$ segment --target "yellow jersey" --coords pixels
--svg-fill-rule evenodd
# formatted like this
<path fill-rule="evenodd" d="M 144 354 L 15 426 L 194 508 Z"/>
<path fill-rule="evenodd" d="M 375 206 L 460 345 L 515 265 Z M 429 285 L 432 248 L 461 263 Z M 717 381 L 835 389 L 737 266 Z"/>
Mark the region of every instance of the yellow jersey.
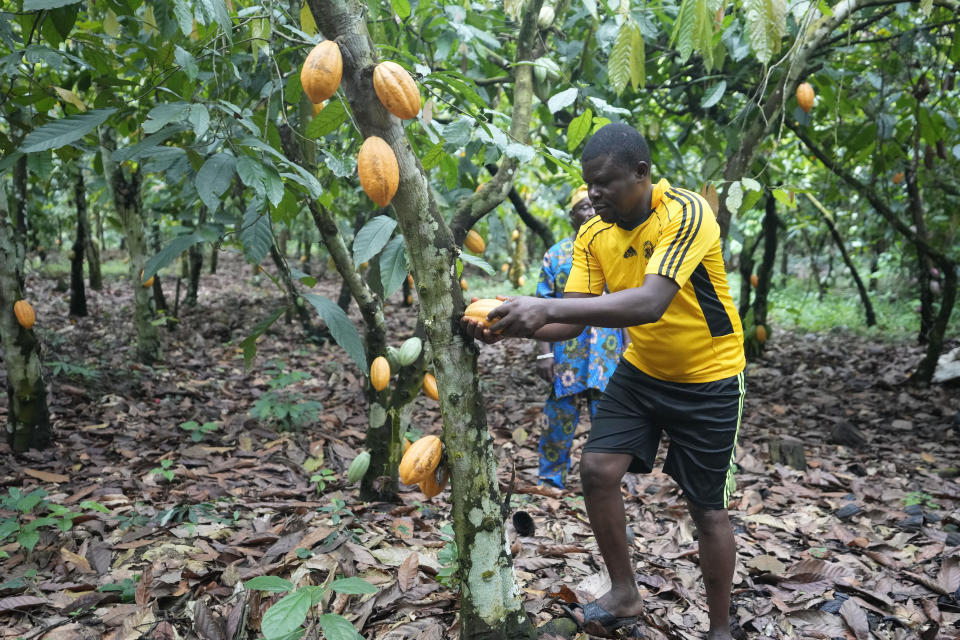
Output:
<path fill-rule="evenodd" d="M 611 292 L 640 287 L 646 274 L 656 274 L 673 279 L 680 289 L 659 321 L 627 328 L 632 342 L 623 357 L 649 376 L 662 380 L 683 383 L 709 382 L 737 375 L 744 369 L 743 329 L 729 290 L 723 261 L 719 227 L 714 213 L 705 199 L 691 191 L 674 188 L 664 178 L 653 188 L 650 217 L 634 229 L 626 230 L 614 223 L 606 223 L 597 215 L 582 225 L 575 241 L 572 269 L 564 292 L 602 294 L 605 287 Z"/>

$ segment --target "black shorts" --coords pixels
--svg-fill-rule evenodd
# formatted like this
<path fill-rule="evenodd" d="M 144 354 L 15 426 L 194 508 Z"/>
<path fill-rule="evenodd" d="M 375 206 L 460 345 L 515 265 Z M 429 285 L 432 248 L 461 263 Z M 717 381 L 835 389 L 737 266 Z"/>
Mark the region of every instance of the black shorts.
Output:
<path fill-rule="evenodd" d="M 733 455 L 741 418 L 745 388 L 742 373 L 722 380 L 691 384 L 662 381 L 646 374 L 625 360 L 621 360 L 600 400 L 584 452 L 625 453 L 634 456 L 629 471 L 636 473 L 649 473 L 652 469 L 663 430 L 669 435 L 670 442 L 663 470 L 679 484 L 688 500 L 702 508 L 725 509 L 730 494 L 736 486 L 733 477 Z"/>

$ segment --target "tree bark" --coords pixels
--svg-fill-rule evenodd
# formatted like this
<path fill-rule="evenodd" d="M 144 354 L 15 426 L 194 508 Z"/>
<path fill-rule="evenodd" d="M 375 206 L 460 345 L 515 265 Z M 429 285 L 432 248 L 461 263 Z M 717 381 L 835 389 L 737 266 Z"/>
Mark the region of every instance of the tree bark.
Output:
<path fill-rule="evenodd" d="M 191 246 L 188 251 L 189 274 L 186 294 L 184 300 L 184 304 L 189 307 L 196 307 L 198 299 L 199 282 L 203 264 L 202 246 L 198 243 Z M 206 223 L 207 207 L 202 204 L 198 216 L 198 228 Z"/>
<path fill-rule="evenodd" d="M 82 165 L 78 163 L 73 170 L 75 174 L 74 187 L 74 197 L 77 213 L 77 225 L 75 241 L 72 247 L 70 299 L 69 303 L 71 316 L 80 317 L 87 317 L 87 310 L 83 271 L 85 249 L 88 243 L 89 230 L 85 189 Z"/>
<path fill-rule="evenodd" d="M 751 281 L 755 265 L 754 254 L 763 235 L 758 235 L 753 242 L 748 242 L 745 237 L 739 260 L 739 272 L 741 276 L 741 287 L 738 311 L 742 321 L 745 319 L 750 308 L 752 299 L 752 291 L 753 287 Z"/>
<path fill-rule="evenodd" d="M 214 243 L 211 247 L 210 264 L 209 269 L 209 273 L 214 276 L 217 272 L 218 263 L 219 243 Z"/>
<path fill-rule="evenodd" d="M 860 276 L 853 260 L 846 249 L 845 244 L 836 227 L 830 214 L 812 194 L 806 194 L 808 198 L 821 215 L 825 222 L 846 266 L 849 270 L 857 288 L 865 313 L 867 327 L 876 326 L 876 315 L 866 287 Z"/>
<path fill-rule="evenodd" d="M 102 127 L 100 136 L 102 161 L 108 187 L 123 228 L 125 242 L 130 258 L 128 281 L 134 292 L 134 324 L 137 337 L 136 358 L 140 363 L 153 364 L 161 359 L 159 332 L 152 323 L 154 312 L 151 305 L 152 297 L 149 288 L 143 286 L 141 279 L 146 260 L 146 244 L 142 214 L 141 179 L 139 168 L 127 176 L 123 168 L 113 161 L 112 153 L 115 148 L 115 134 L 112 129 Z"/>
<path fill-rule="evenodd" d="M 13 311 L 15 302 L 25 299 L 24 274 L 25 236 L 15 231 L 15 225 L 9 219 L 6 192 L 0 183 L 0 341 L 3 345 L 4 366 L 6 370 L 8 399 L 6 440 L 14 453 L 22 453 L 31 448 L 44 449 L 52 444 L 52 431 L 46 397 L 46 386 L 42 372 L 40 346 L 33 329 L 26 329 L 19 324 Z"/>
<path fill-rule="evenodd" d="M 492 440 L 488 429 L 477 374 L 477 351 L 458 327 L 465 304 L 455 275 L 456 239 L 440 213 L 422 167 L 406 137 L 400 121 L 385 110 L 373 91 L 371 79 L 377 57 L 364 20 L 364 8 L 355 0 L 307 0 L 324 37 L 336 40 L 344 55 L 342 86 L 363 137 L 378 135 L 394 149 L 400 169 L 399 187 L 392 204 L 406 243 L 420 297 L 420 315 L 432 349 L 432 360 L 438 382 L 446 457 L 452 481 L 452 517 L 459 557 L 461 588 L 460 629 L 462 638 L 520 639 L 533 637 L 534 631 L 524 609 L 509 554 Z M 516 170 L 505 161 L 497 175 L 478 192 L 476 202 L 501 201 L 509 190 Z M 532 101 L 532 73 L 530 65 L 516 66 L 514 110 L 528 108 Z M 536 20 L 542 1 L 533 0 L 527 5 L 517 43 L 533 43 L 536 37 Z M 469 206 L 460 220 L 470 222 L 479 209 Z M 473 223 L 457 225 L 460 242 Z M 523 132 L 510 132 L 527 140 L 529 123 Z"/>
<path fill-rule="evenodd" d="M 765 205 L 765 213 L 762 223 L 761 233 L 763 240 L 763 252 L 758 272 L 758 283 L 753 303 L 755 326 L 767 326 L 768 297 L 771 287 L 772 279 L 776 261 L 776 255 L 778 244 L 778 235 L 779 221 L 776 210 L 776 200 L 772 193 L 768 193 Z M 765 343 L 758 343 L 758 349 L 761 354 L 765 347 Z"/>

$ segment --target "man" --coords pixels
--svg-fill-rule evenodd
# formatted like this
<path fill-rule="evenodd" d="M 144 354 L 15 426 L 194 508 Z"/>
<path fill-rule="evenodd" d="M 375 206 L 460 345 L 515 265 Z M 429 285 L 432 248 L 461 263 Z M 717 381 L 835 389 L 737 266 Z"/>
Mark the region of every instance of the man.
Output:
<path fill-rule="evenodd" d="M 643 609 L 626 542 L 624 508 L 619 485 L 625 472 L 651 472 L 662 430 L 671 438 L 664 469 L 680 485 L 699 534 L 699 558 L 707 595 L 711 640 L 730 638 L 729 623 L 730 592 L 735 559 L 735 543 L 726 508 L 732 481 L 732 461 L 742 408 L 744 359 L 742 327 L 731 298 L 722 259 L 719 226 L 707 202 L 696 193 L 673 187 L 664 179 L 652 186 L 650 154 L 645 139 L 632 127 L 616 123 L 601 128 L 588 142 L 580 162 L 596 216 L 581 227 L 575 243 L 573 267 L 562 299 L 512 298 L 489 313 L 490 328 L 466 319 L 461 321 L 466 333 L 490 343 L 511 335 L 555 342 L 580 334 L 584 325 L 627 328 L 632 341 L 602 397 L 581 461 L 581 476 L 589 520 L 611 579 L 611 591 L 582 607 L 582 621 L 587 631 L 601 627 L 604 632 L 634 623 Z M 611 293 L 601 296 L 605 285 Z"/>
<path fill-rule="evenodd" d="M 592 418 L 596 412 L 599 394 L 605 389 L 622 350 L 623 339 L 622 330 L 588 327 L 580 335 L 571 340 L 556 343 L 540 342 L 540 353 L 537 357 L 537 373 L 551 384 L 551 392 L 544 405 L 545 426 L 541 432 L 539 443 L 539 478 L 541 483 L 564 489 L 567 474 L 571 465 L 570 450 L 579 421 L 581 399 L 586 401 Z M 587 193 L 587 188 L 584 184 L 572 193 L 568 218 L 574 232 L 574 236 L 563 239 L 548 249 L 544 256 L 541 273 L 536 295 L 541 298 L 561 298 L 571 270 L 575 236 L 581 226 L 595 215 Z"/>

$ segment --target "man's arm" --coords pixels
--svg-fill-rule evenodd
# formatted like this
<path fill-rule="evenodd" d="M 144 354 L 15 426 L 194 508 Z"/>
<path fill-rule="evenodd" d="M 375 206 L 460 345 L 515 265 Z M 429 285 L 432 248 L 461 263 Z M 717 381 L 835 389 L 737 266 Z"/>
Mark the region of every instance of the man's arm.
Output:
<path fill-rule="evenodd" d="M 581 333 L 586 325 L 601 327 L 620 328 L 657 322 L 669 306 L 680 287 L 670 278 L 648 273 L 642 286 L 600 296 L 587 294 L 567 293 L 563 299 L 550 301 L 524 297 L 510 300 L 492 310 L 488 318 L 492 325 L 488 331 L 493 335 L 528 337 L 553 342 L 571 339 Z"/>

